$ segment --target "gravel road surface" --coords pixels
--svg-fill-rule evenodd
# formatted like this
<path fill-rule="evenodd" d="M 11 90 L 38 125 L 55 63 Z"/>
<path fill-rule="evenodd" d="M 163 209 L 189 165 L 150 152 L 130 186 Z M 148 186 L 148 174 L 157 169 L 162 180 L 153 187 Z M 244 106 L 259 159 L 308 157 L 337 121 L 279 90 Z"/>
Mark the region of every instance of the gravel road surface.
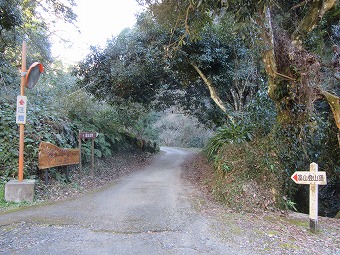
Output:
<path fill-rule="evenodd" d="M 101 254 L 141 254 L 145 255 L 160 254 L 234 254 L 308 254 L 309 247 L 298 249 L 294 246 L 299 240 L 289 241 L 289 228 L 283 227 L 274 222 L 263 225 L 261 218 L 252 218 L 239 214 L 227 214 L 227 212 L 209 213 L 202 209 L 203 199 L 196 188 L 181 178 L 182 164 L 190 152 L 172 148 L 161 148 L 165 153 L 158 157 L 152 163 L 140 171 L 126 176 L 119 179 L 104 189 L 73 199 L 47 205 L 42 205 L 20 210 L 15 212 L 0 214 L 0 254 Z M 337 225 L 330 233 L 323 234 L 333 236 L 323 251 L 327 254 L 335 254 L 340 251 L 337 243 L 333 244 L 339 229 Z M 308 232 L 303 226 L 299 231 L 308 237 Z"/>
<path fill-rule="evenodd" d="M 165 254 L 244 254 L 239 250 L 233 250 L 227 243 L 223 243 L 216 237 L 212 233 L 209 220 L 200 215 L 193 207 L 191 196 L 193 191 L 181 178 L 181 165 L 187 154 L 183 151 L 171 148 L 163 148 L 165 153 L 150 165 L 141 171 L 121 178 L 106 189 L 72 200 L 49 205 L 39 206 L 11 213 L 0 214 L 0 254 L 7 254 Z"/>

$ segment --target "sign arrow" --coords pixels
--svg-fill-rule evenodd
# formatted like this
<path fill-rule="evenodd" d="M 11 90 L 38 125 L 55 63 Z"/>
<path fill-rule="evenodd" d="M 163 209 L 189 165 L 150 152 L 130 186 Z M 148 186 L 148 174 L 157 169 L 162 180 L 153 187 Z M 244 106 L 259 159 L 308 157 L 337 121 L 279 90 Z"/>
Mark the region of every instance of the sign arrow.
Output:
<path fill-rule="evenodd" d="M 25 102 L 22 98 L 19 102 L 20 105 L 24 105 L 25 103 Z"/>
<path fill-rule="evenodd" d="M 292 177 L 296 184 L 298 181 L 298 176 L 296 172 L 295 175 L 294 173 Z"/>

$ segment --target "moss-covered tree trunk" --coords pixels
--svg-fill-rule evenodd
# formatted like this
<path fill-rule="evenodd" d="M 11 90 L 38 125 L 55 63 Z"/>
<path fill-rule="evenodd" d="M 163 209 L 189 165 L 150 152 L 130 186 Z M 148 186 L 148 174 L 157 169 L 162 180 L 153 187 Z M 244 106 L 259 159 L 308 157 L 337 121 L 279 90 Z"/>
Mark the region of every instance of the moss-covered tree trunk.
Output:
<path fill-rule="evenodd" d="M 294 32 L 290 34 L 274 25 L 271 15 L 271 11 L 269 6 L 265 6 L 261 12 L 258 22 L 263 29 L 262 37 L 265 49 L 263 57 L 266 72 L 268 76 L 268 94 L 275 102 L 277 106 L 278 116 L 278 122 L 282 124 L 289 124 L 303 122 L 307 119 L 315 101 L 321 93 L 318 85 L 320 80 L 320 74 L 319 70 L 321 65 L 318 60 L 318 58 L 303 48 L 303 42 L 308 32 L 312 31 L 326 12 L 336 4 L 336 0 L 315 0 L 311 6 L 307 14 L 301 21 Z"/>
<path fill-rule="evenodd" d="M 263 60 L 268 78 L 268 95 L 276 103 L 277 113 L 277 127 L 273 132 L 276 139 L 276 148 L 284 171 L 289 175 L 297 169 L 305 169 L 310 161 L 318 160 L 325 168 L 328 163 L 327 172 L 332 175 L 338 161 L 338 153 L 333 149 L 336 144 L 335 134 L 328 130 L 327 124 L 322 122 L 328 120 L 321 118 L 315 118 L 314 104 L 316 100 L 325 100 L 329 105 L 331 110 L 329 114 L 333 115 L 338 131 L 338 143 L 340 147 L 340 101 L 339 97 L 321 89 L 320 83 L 321 71 L 320 73 L 321 64 L 318 57 L 304 49 L 303 44 L 306 35 L 315 27 L 322 16 L 336 3 L 332 0 L 326 1 L 317 0 L 313 2 L 307 15 L 301 21 L 294 32 L 290 34 L 277 26 L 272 20 L 270 6 L 264 7 L 257 22 L 263 29 L 262 37 L 264 44 Z M 296 194 L 303 194 L 303 188 L 299 187 L 299 193 L 290 186 L 291 182 L 287 181 L 283 188 L 289 197 L 297 199 Z"/>

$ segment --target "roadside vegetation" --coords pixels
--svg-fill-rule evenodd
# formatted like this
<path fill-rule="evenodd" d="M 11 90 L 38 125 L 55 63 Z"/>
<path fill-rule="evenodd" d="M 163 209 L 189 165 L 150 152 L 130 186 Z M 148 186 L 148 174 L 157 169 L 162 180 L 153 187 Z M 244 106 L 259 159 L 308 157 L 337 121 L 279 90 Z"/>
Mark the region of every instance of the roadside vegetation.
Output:
<path fill-rule="evenodd" d="M 138 18 L 134 28 L 124 30 L 117 36 L 110 39 L 104 48 L 93 46 L 90 54 L 74 66 L 66 67 L 51 57 L 48 35 L 54 33 L 38 12 L 39 6 L 67 22 L 76 23 L 76 16 L 72 11 L 73 0 L 57 6 L 58 1 L 38 1 L 1 2 L 0 9 L 8 19 L 0 19 L 0 119 L 0 175 L 2 184 L 10 178 L 16 178 L 18 133 L 15 121 L 15 98 L 18 93 L 19 78 L 16 72 L 21 41 L 25 39 L 31 47 L 28 53 L 29 62 L 41 61 L 47 69 L 36 88 L 27 91 L 29 102 L 25 139 L 25 178 L 41 178 L 37 165 L 38 144 L 42 141 L 49 141 L 61 147 L 76 148 L 79 130 L 97 132 L 95 156 L 105 161 L 119 151 L 137 149 L 153 151 L 161 145 L 184 147 L 201 147 L 214 168 L 210 180 L 211 192 L 220 200 L 239 210 L 257 207 L 262 210 L 289 209 L 308 212 L 308 186 L 294 184 L 289 177 L 296 171 L 307 171 L 311 162 L 319 163 L 319 169 L 327 172 L 328 185 L 320 188 L 320 214 L 334 218 L 340 209 L 339 91 L 340 63 L 340 10 L 338 1 L 287 1 L 280 3 L 269 1 L 167 1 L 137 1 L 148 7 Z M 90 144 L 84 143 L 84 162 L 90 161 Z"/>

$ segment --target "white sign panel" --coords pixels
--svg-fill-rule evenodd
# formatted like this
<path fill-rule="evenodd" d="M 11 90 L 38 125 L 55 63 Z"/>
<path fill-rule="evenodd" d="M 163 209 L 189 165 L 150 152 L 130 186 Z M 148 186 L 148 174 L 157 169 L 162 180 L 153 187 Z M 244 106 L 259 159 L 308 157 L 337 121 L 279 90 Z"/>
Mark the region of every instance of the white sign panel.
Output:
<path fill-rule="evenodd" d="M 19 124 L 26 124 L 26 117 L 27 101 L 27 97 L 25 96 L 17 96 L 16 116 L 16 123 Z"/>
<path fill-rule="evenodd" d="M 297 184 L 310 184 L 325 185 L 327 184 L 326 173 L 327 172 L 317 171 L 319 172 L 303 171 L 296 171 L 291 177 L 292 180 Z"/>

